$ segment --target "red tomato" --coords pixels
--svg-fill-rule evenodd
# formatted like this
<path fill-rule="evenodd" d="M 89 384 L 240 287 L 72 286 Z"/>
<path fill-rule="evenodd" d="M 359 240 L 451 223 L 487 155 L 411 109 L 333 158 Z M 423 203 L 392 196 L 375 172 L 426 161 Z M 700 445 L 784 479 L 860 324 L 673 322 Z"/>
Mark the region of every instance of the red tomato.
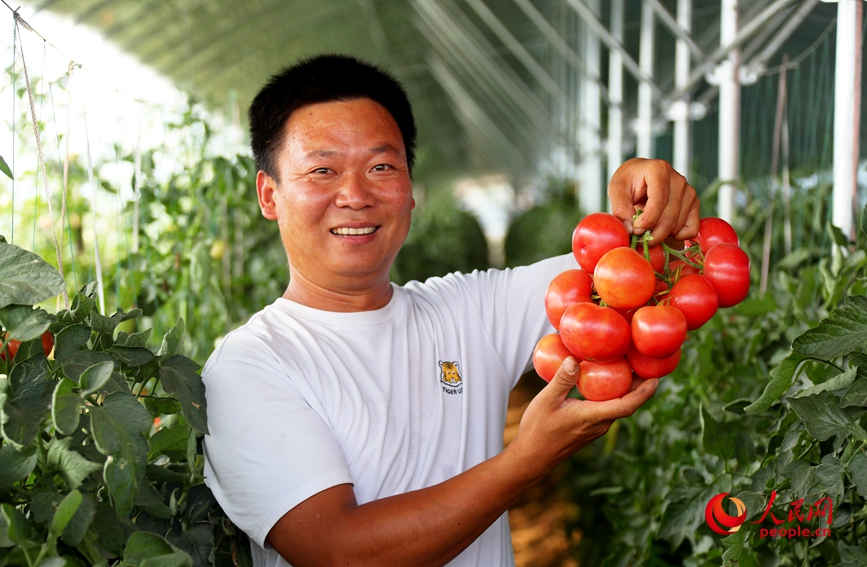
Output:
<path fill-rule="evenodd" d="M 627 352 L 630 342 L 629 325 L 623 317 L 613 309 L 599 306 L 593 303 L 577 303 L 568 308 L 561 319 L 560 332 L 562 341 L 572 354 L 581 360 L 606 361 L 622 358 Z"/>
<path fill-rule="evenodd" d="M 675 282 L 681 278 L 691 274 L 698 274 L 699 270 L 680 259 L 676 259 L 669 262 L 669 276 Z"/>
<path fill-rule="evenodd" d="M 586 217 L 577 225 L 572 237 L 572 247 L 573 253 L 579 264 L 588 274 L 593 274 L 598 260 L 607 252 L 618 247 L 628 247 L 630 240 L 629 234 L 621 221 L 615 215 L 600 212 L 591 214 Z"/>
<path fill-rule="evenodd" d="M 679 363 L 681 356 L 681 349 L 679 348 L 670 356 L 663 358 L 657 358 L 646 356 L 636 349 L 633 345 L 629 350 L 627 354 L 627 360 L 634 373 L 643 379 L 659 378 L 672 373 Z"/>
<path fill-rule="evenodd" d="M 631 323 L 631 332 L 634 345 L 639 352 L 648 356 L 656 358 L 664 358 L 671 355 L 680 348 L 686 338 L 687 328 L 686 318 L 677 308 L 666 305 L 644 306 L 636 312 Z"/>
<path fill-rule="evenodd" d="M 750 284 L 750 261 L 745 252 L 738 246 L 728 243 L 714 245 L 705 256 L 703 274 L 713 286 L 717 294 L 719 307 L 729 307 L 738 304 L 748 295 Z"/>
<path fill-rule="evenodd" d="M 585 399 L 592 401 L 606 401 L 624 396 L 631 390 L 632 382 L 632 370 L 625 359 L 621 358 L 608 362 L 581 361 L 579 365 L 580 371 L 576 386 Z"/>
<path fill-rule="evenodd" d="M 538 375 L 548 382 L 550 382 L 565 359 L 573 355 L 562 342 L 560 335 L 556 334 L 548 334 L 540 339 L 535 348 L 533 355 L 533 361 L 534 367 Z"/>
<path fill-rule="evenodd" d="M 691 274 L 681 278 L 676 282 L 667 296 L 666 303 L 679 309 L 685 317 L 687 322 L 687 329 L 691 331 L 699 328 L 712 318 L 718 307 L 718 299 L 715 289 L 709 280 L 699 274 Z"/>
<path fill-rule="evenodd" d="M 614 308 L 627 309 L 639 307 L 646 304 L 652 297 L 656 289 L 656 278 L 651 264 L 634 250 L 627 247 L 621 247 L 610 251 L 603 256 L 597 264 L 593 279 L 597 291 L 601 299 L 607 305 Z"/>
<path fill-rule="evenodd" d="M 710 217 L 700 219 L 700 225 L 698 234 L 694 240 L 698 244 L 703 254 L 705 254 L 715 245 L 721 243 L 730 243 L 739 246 L 739 239 L 737 234 L 731 225 L 726 221 L 719 218 Z"/>
<path fill-rule="evenodd" d="M 649 261 L 655 272 L 662 273 L 665 265 L 665 252 L 661 246 L 653 246 L 648 248 L 649 257 Z M 635 245 L 635 250 L 643 257 L 647 259 L 644 252 L 643 243 L 639 242 Z"/>
<path fill-rule="evenodd" d="M 593 282 L 591 276 L 582 270 L 573 269 L 562 272 L 551 281 L 545 296 L 545 307 L 548 318 L 555 329 L 559 330 L 560 320 L 567 307 L 575 303 L 592 301 L 591 297 Z"/>
<path fill-rule="evenodd" d="M 46 330 L 42 335 L 41 340 L 45 356 L 48 356 L 52 351 L 54 344 L 54 340 L 50 331 Z M 10 339 L 6 346 L 10 355 L 10 359 L 14 358 L 22 342 L 15 339 Z M 0 351 L 0 359 L 6 360 L 6 356 L 5 352 Z"/>

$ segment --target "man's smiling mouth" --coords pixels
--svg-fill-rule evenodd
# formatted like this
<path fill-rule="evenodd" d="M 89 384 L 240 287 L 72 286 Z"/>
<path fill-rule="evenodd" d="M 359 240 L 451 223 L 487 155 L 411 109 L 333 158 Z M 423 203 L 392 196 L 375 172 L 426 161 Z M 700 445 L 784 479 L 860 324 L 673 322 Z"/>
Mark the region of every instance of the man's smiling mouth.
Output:
<path fill-rule="evenodd" d="M 371 234 L 378 230 L 378 226 L 373 227 L 353 228 L 347 228 L 343 227 L 331 229 L 330 231 L 332 234 L 344 236 L 366 235 Z"/>

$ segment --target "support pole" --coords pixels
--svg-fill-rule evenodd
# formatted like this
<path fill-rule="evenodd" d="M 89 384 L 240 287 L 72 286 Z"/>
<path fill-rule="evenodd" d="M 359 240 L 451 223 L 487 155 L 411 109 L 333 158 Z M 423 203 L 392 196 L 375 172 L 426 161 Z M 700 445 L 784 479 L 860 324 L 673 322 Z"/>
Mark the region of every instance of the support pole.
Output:
<path fill-rule="evenodd" d="M 617 50 L 609 50 L 609 80 L 608 84 L 609 100 L 608 116 L 607 179 L 611 178 L 616 170 L 624 162 L 623 141 L 623 114 L 622 110 L 623 94 L 623 64 L 621 52 Z M 624 0 L 611 0 L 611 32 L 616 41 L 622 44 L 624 35 Z"/>
<path fill-rule="evenodd" d="M 723 183 L 719 190 L 718 199 L 718 216 L 731 223 L 734 217 L 735 209 L 736 182 L 739 176 L 739 114 L 740 110 L 739 49 L 735 48 L 730 51 L 717 70 L 719 83 L 719 143 L 718 156 L 719 170 L 718 177 Z M 731 45 L 737 37 L 738 28 L 739 0 L 721 0 L 721 19 L 720 46 Z"/>
<path fill-rule="evenodd" d="M 652 158 L 653 126 L 653 91 L 650 81 L 642 80 L 639 85 L 638 96 L 637 150 L 637 157 Z M 651 3 L 646 0 L 642 3 L 639 63 L 643 77 L 652 77 L 654 68 L 654 56 L 655 30 L 654 11 Z"/>
<path fill-rule="evenodd" d="M 691 101 L 691 95 L 687 92 L 680 102 L 682 106 L 681 111 L 674 119 L 673 137 L 673 168 L 688 178 L 691 158 L 691 119 L 689 109 Z M 686 41 L 678 39 L 676 44 L 675 61 L 675 87 L 677 91 L 684 90 L 689 79 L 690 69 L 690 48 Z M 678 0 L 677 11 L 677 25 L 688 34 L 691 30 L 692 8 L 692 0 Z"/>
<path fill-rule="evenodd" d="M 838 6 L 835 73 L 834 138 L 833 165 L 834 184 L 833 195 L 833 224 L 841 229 L 850 239 L 854 239 L 854 222 L 857 205 L 857 172 L 859 153 L 859 142 L 862 40 L 861 33 L 863 6 L 863 0 L 839 0 Z"/>
<path fill-rule="evenodd" d="M 601 102 L 599 85 L 593 81 L 584 79 L 580 81 L 581 89 L 580 99 L 581 103 L 582 124 L 580 128 L 579 146 L 582 159 L 580 183 L 580 201 L 583 211 L 587 213 L 602 211 L 604 206 L 602 179 L 602 163 L 600 134 L 601 126 Z M 583 46 L 584 56 L 592 75 L 598 76 L 601 68 L 601 54 L 599 37 L 585 23 L 581 23 L 584 30 Z M 600 0 L 587 0 L 588 7 L 598 16 L 600 12 Z"/>

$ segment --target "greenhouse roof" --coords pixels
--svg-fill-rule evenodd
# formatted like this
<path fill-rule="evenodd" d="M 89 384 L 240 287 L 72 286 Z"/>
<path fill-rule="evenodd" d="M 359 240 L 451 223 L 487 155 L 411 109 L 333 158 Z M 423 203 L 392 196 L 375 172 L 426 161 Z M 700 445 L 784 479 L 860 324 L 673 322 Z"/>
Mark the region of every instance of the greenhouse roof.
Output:
<path fill-rule="evenodd" d="M 182 89 L 218 106 L 235 97 L 243 110 L 267 76 L 299 57 L 321 52 L 347 52 L 384 65 L 404 82 L 414 105 L 419 126 L 422 166 L 478 173 L 503 173 L 517 180 L 539 175 L 540 158 L 557 147 L 574 148 L 579 129 L 573 127 L 577 114 L 580 69 L 582 22 L 578 8 L 594 4 L 591 0 L 291 0 L 184 0 L 176 2 L 149 0 L 33 0 L 32 7 L 71 16 L 75 21 L 98 29 L 111 41 L 170 79 Z M 778 28 L 791 18 L 801 3 L 764 0 L 742 0 L 742 22 L 745 26 L 771 5 L 782 6 L 743 48 L 755 55 Z M 837 7 L 818 3 L 768 64 L 777 64 L 782 53 L 799 54 L 830 28 Z M 708 56 L 719 46 L 719 0 L 693 0 L 693 47 Z M 674 35 L 659 15 L 657 25 L 655 82 L 664 94 L 673 91 Z M 637 62 L 641 2 L 627 0 L 623 45 Z M 627 73 L 625 111 L 633 115 L 638 83 Z M 701 80 L 695 93 L 713 103 L 714 90 Z M 599 21 L 610 21 L 610 2 L 596 2 L 602 6 Z M 676 0 L 655 2 L 670 14 L 676 14 Z M 603 47 L 600 79 L 606 81 L 608 57 Z"/>

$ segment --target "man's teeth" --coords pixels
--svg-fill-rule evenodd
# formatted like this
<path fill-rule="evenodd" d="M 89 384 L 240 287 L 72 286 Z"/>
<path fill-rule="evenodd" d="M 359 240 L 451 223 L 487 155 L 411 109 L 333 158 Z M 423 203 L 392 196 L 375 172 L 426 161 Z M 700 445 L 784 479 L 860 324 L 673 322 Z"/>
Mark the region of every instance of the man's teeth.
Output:
<path fill-rule="evenodd" d="M 377 227 L 365 227 L 363 228 L 340 228 L 332 229 L 331 232 L 338 235 L 362 235 L 371 234 L 375 231 Z"/>

